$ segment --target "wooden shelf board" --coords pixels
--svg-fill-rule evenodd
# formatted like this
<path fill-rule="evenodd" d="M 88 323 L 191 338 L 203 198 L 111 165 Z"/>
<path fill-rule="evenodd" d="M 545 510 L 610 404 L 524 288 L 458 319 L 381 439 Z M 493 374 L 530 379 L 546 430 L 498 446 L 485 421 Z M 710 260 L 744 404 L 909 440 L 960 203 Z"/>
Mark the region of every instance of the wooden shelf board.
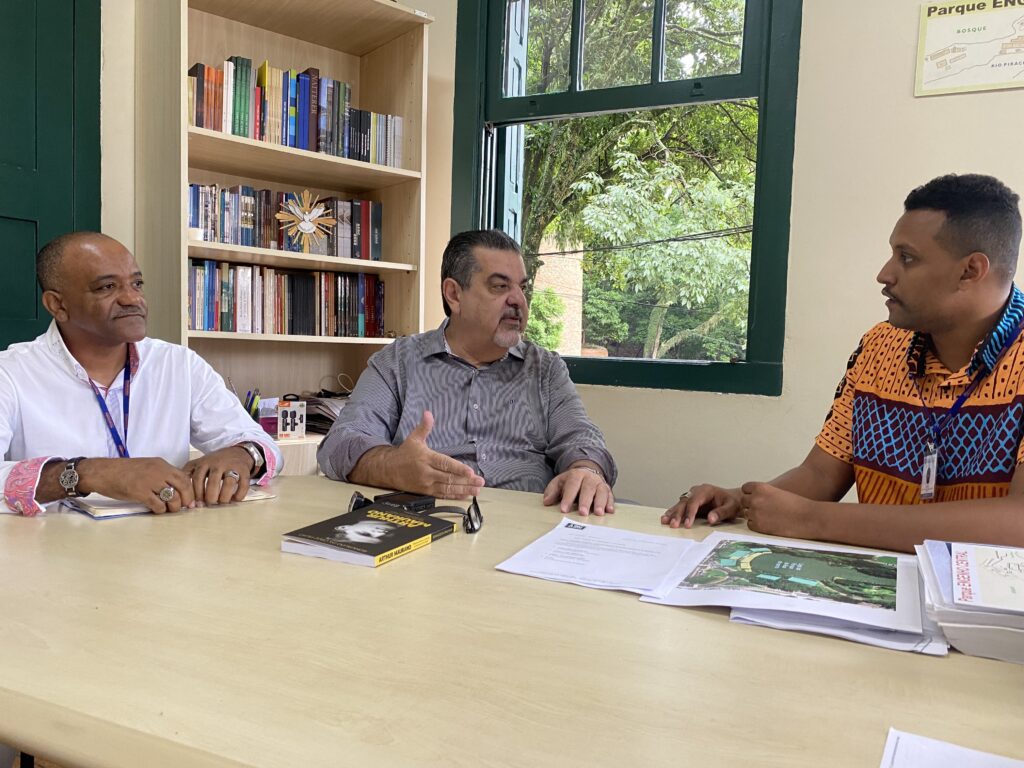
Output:
<path fill-rule="evenodd" d="M 274 249 L 248 247 L 229 244 L 198 241 L 188 241 L 188 256 L 192 259 L 206 259 L 267 266 L 276 268 L 324 270 L 335 272 L 362 272 L 378 274 L 392 272 L 416 272 L 417 266 L 413 264 L 345 258 L 337 258 L 283 251 Z"/>
<path fill-rule="evenodd" d="M 197 127 L 188 127 L 188 163 L 189 167 L 306 187 L 362 192 L 389 187 L 421 179 L 420 172 L 335 157 L 331 155 L 286 147 Z"/>
<path fill-rule="evenodd" d="M 383 346 L 393 342 L 394 338 L 348 337 L 337 337 L 282 334 L 259 334 L 216 331 L 206 331 L 188 330 L 186 336 L 190 339 L 201 339 L 235 341 L 248 341 L 257 342 L 276 341 L 306 343 L 360 345 L 374 345 Z"/>
<path fill-rule="evenodd" d="M 427 14 L 388 0 L 255 0 L 189 0 L 189 7 L 291 37 L 355 55 L 361 56 L 402 35 L 432 22 L 433 18 Z"/>

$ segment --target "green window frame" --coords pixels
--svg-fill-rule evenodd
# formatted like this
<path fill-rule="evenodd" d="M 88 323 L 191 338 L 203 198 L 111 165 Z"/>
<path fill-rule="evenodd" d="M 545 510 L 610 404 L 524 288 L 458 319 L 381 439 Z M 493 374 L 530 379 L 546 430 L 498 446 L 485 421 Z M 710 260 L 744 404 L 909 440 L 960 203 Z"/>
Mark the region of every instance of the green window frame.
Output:
<path fill-rule="evenodd" d="M 503 126 L 604 112 L 643 109 L 757 97 L 760 111 L 748 313 L 747 357 L 744 361 L 720 362 L 565 357 L 573 381 L 586 384 L 773 395 L 781 395 L 782 382 L 793 153 L 802 0 L 746 0 L 740 73 L 687 80 L 661 81 L 660 66 L 653 65 L 649 84 L 590 90 L 578 88 L 582 64 L 579 52 L 584 0 L 573 0 L 569 88 L 565 92 L 511 97 L 503 96 L 503 51 L 506 0 L 458 0 L 452 183 L 452 232 L 478 228 L 494 214 L 496 190 L 485 186 L 486 143 Z M 666 0 L 655 0 L 653 32 L 654 62 L 660 61 Z"/>

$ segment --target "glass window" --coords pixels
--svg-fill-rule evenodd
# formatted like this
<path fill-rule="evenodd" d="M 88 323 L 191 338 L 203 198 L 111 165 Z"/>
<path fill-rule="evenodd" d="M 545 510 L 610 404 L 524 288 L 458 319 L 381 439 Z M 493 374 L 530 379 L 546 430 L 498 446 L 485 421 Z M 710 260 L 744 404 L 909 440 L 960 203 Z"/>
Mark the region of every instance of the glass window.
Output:
<path fill-rule="evenodd" d="M 740 73 L 742 56 L 745 0 L 666 0 L 663 79 L 668 80 L 679 80 Z"/>
<path fill-rule="evenodd" d="M 746 359 L 751 243 L 756 173 L 758 111 L 755 100 L 619 113 L 526 124 L 521 239 L 535 288 L 528 337 L 567 356 L 716 361 L 734 361 Z"/>
<path fill-rule="evenodd" d="M 582 44 L 583 55 L 582 86 L 584 90 L 643 84 L 651 82 L 653 0 L 588 0 L 584 5 Z"/>

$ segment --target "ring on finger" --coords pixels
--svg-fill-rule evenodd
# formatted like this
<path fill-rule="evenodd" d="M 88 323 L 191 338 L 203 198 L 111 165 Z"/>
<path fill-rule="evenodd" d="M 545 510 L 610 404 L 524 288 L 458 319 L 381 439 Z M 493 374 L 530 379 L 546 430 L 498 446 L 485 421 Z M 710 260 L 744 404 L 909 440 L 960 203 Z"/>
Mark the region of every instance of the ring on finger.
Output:
<path fill-rule="evenodd" d="M 166 486 L 158 492 L 158 496 L 160 500 L 166 503 L 171 501 L 174 497 L 176 492 L 172 486 Z"/>
<path fill-rule="evenodd" d="M 690 493 L 688 490 L 679 496 L 679 500 L 682 501 L 688 500 L 690 497 Z"/>
<path fill-rule="evenodd" d="M 240 481 L 240 475 L 237 471 L 233 470 L 228 470 L 224 476 L 233 478 L 236 482 Z"/>

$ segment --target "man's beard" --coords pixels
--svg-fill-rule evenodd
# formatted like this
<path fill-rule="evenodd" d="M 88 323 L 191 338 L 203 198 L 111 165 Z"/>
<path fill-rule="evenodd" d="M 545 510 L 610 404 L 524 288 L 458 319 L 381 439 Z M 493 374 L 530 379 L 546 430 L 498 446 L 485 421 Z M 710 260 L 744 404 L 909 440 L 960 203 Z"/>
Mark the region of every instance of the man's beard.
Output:
<path fill-rule="evenodd" d="M 492 338 L 495 345 L 503 348 L 508 349 L 520 343 L 522 339 L 522 315 L 518 313 L 511 315 L 507 315 L 502 318 L 502 323 L 507 319 L 517 319 L 520 323 L 520 327 L 515 329 L 510 328 L 500 327 L 496 330 Z"/>

